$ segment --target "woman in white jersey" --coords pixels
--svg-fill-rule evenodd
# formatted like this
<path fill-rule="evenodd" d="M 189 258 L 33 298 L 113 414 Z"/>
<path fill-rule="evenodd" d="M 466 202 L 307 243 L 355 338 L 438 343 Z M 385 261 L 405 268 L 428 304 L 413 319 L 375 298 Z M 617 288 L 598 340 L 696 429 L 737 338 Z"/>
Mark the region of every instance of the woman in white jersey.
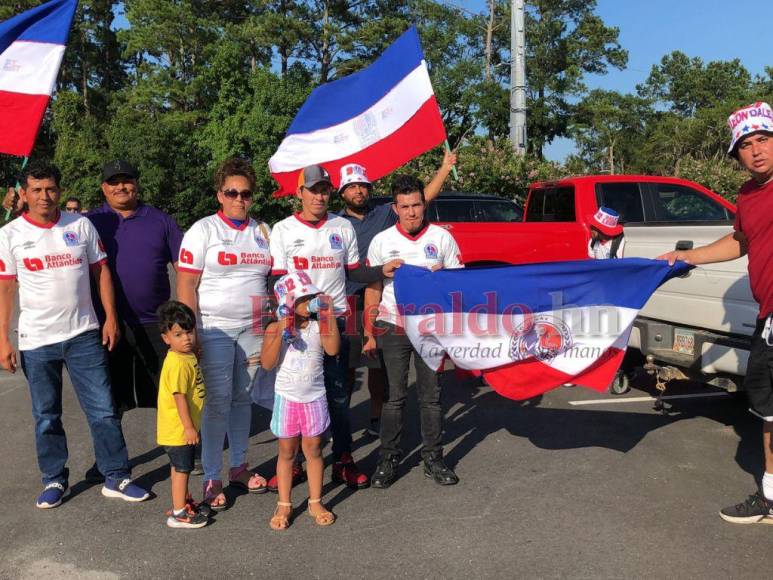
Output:
<path fill-rule="evenodd" d="M 185 234 L 180 250 L 177 285 L 178 299 L 192 308 L 197 314 L 198 336 L 201 349 L 201 366 L 207 391 L 201 426 L 202 458 L 204 473 L 204 501 L 217 511 L 227 508 L 221 476 L 225 438 L 228 434 L 230 467 L 229 482 L 254 494 L 267 491 L 265 478 L 248 471 L 246 457 L 251 419 L 251 402 L 249 389 L 259 364 L 263 336 L 253 328 L 253 312 L 259 312 L 267 297 L 267 278 L 271 268 L 268 226 L 249 217 L 248 213 L 252 200 L 256 179 L 254 170 L 248 162 L 240 159 L 228 159 L 216 170 L 215 183 L 220 210 L 215 214 L 199 220 Z"/>

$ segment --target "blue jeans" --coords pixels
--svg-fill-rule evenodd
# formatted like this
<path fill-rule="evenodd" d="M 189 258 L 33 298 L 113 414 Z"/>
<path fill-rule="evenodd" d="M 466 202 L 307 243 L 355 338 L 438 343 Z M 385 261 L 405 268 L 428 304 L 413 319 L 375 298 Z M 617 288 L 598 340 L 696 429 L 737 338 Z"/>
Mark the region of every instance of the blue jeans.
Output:
<path fill-rule="evenodd" d="M 206 391 L 206 395 L 201 424 L 202 460 L 205 480 L 220 480 L 223 463 L 223 452 L 226 434 L 228 436 L 230 467 L 235 468 L 245 463 L 251 423 L 251 399 L 249 390 L 258 367 L 257 363 L 247 367 L 247 358 L 260 354 L 263 336 L 255 333 L 252 325 L 235 329 L 198 329 L 202 352 L 201 365 Z"/>
<path fill-rule="evenodd" d="M 97 467 L 104 476 L 111 479 L 121 479 L 130 475 L 127 449 L 119 420 L 114 407 L 111 392 L 106 353 L 97 330 L 91 330 L 65 341 L 21 352 L 21 366 L 29 384 L 32 404 L 38 462 L 44 484 L 55 482 L 67 485 L 68 473 L 66 466 L 68 451 L 66 437 L 61 419 L 62 409 L 62 368 L 66 366 L 78 400 L 88 422 L 94 447 Z"/>
<path fill-rule="evenodd" d="M 333 454 L 334 460 L 340 459 L 341 455 L 351 453 L 352 446 L 351 425 L 349 411 L 352 387 L 348 380 L 349 358 L 350 338 L 344 334 L 345 324 L 345 318 L 340 316 L 336 320 L 341 339 L 339 353 L 335 356 L 324 355 L 323 372 L 331 424 L 331 432 L 333 440 Z"/>

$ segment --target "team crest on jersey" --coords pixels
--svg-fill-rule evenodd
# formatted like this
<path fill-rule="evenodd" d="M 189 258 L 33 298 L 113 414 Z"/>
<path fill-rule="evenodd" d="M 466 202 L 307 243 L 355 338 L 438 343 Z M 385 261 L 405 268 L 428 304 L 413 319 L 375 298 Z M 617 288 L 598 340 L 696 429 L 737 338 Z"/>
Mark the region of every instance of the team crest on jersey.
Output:
<path fill-rule="evenodd" d="M 63 234 L 63 239 L 67 247 L 77 246 L 79 242 L 79 238 L 76 232 L 69 231 L 65 231 Z"/>
<path fill-rule="evenodd" d="M 428 259 L 438 259 L 438 248 L 433 244 L 429 243 L 424 246 L 425 257 Z"/>
<path fill-rule="evenodd" d="M 560 319 L 550 315 L 545 314 L 527 318 L 515 331 L 511 338 L 509 355 L 513 360 L 518 361 L 534 357 L 543 362 L 548 362 L 567 350 L 571 349 L 573 344 L 571 332 L 567 325 Z"/>
<path fill-rule="evenodd" d="M 335 250 L 339 250 L 343 249 L 343 242 L 341 236 L 336 233 L 332 233 L 329 238 L 331 249 Z"/>
<path fill-rule="evenodd" d="M 255 237 L 255 241 L 258 247 L 262 249 L 268 249 L 269 246 L 267 241 L 260 235 L 256 235 Z"/>

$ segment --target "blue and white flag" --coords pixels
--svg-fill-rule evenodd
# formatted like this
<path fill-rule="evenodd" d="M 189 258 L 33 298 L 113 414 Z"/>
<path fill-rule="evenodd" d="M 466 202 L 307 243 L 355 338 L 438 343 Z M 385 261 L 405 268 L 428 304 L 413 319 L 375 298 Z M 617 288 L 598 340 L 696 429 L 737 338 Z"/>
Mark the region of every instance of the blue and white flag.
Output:
<path fill-rule="evenodd" d="M 51 0 L 0 23 L 0 152 L 20 156 L 28 156 L 32 151 L 36 137 L 55 86 L 56 80 L 63 57 L 71 25 L 77 6 L 77 0 Z"/>
<path fill-rule="evenodd" d="M 485 380 L 499 393 L 512 399 L 526 399 L 566 383 L 574 383 L 600 391 L 607 389 L 622 362 L 634 320 L 653 292 L 668 279 L 685 273 L 691 266 L 679 261 L 673 266 L 662 260 L 629 258 L 614 260 L 587 260 L 475 269 L 430 271 L 405 265 L 396 271 L 395 288 L 401 325 L 424 361 L 437 371 L 446 357 L 458 368 L 481 372 Z"/>
<path fill-rule="evenodd" d="M 300 169 L 309 165 L 320 164 L 329 172 L 336 187 L 341 186 L 341 167 L 353 163 L 364 166 L 371 181 L 386 175 L 419 155 L 441 143 L 447 138 L 416 28 L 412 26 L 389 46 L 380 57 L 367 67 L 355 73 L 316 88 L 298 112 L 281 144 L 269 161 L 271 174 L 280 186 L 275 195 L 293 194 L 299 186 Z"/>

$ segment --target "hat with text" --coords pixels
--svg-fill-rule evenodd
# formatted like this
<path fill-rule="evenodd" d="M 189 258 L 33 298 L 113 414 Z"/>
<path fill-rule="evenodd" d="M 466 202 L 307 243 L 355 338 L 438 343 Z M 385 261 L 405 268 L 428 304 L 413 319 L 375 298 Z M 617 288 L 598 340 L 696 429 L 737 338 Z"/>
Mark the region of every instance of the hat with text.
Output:
<path fill-rule="evenodd" d="M 596 228 L 603 234 L 613 237 L 623 233 L 623 226 L 619 222 L 620 216 L 615 210 L 605 207 L 600 207 L 592 219 L 590 223 L 591 226 Z"/>
<path fill-rule="evenodd" d="M 319 294 L 322 292 L 313 283 L 309 275 L 304 272 L 296 272 L 284 275 L 275 283 L 274 290 L 275 295 L 280 306 L 284 305 L 290 308 L 293 308 L 297 300 L 306 296 Z"/>
<path fill-rule="evenodd" d="M 731 131 L 731 143 L 727 153 L 732 156 L 736 156 L 736 148 L 740 141 L 752 134 L 760 132 L 764 132 L 773 133 L 773 111 L 768 103 L 762 102 L 757 102 L 740 109 L 734 112 L 728 119 L 728 125 Z"/>
<path fill-rule="evenodd" d="M 135 167 L 125 160 L 118 159 L 107 162 L 103 167 L 103 182 L 106 182 L 117 176 L 125 176 L 134 179 L 138 179 L 139 173 Z"/>
<path fill-rule="evenodd" d="M 360 165 L 351 163 L 342 166 L 340 170 L 340 180 L 339 193 L 343 191 L 348 185 L 355 184 L 362 184 L 370 186 L 371 182 L 368 178 L 366 169 Z"/>
<path fill-rule="evenodd" d="M 320 183 L 326 182 L 332 186 L 332 181 L 328 172 L 321 165 L 311 165 L 303 168 L 299 173 L 298 182 L 298 186 L 309 189 Z"/>

